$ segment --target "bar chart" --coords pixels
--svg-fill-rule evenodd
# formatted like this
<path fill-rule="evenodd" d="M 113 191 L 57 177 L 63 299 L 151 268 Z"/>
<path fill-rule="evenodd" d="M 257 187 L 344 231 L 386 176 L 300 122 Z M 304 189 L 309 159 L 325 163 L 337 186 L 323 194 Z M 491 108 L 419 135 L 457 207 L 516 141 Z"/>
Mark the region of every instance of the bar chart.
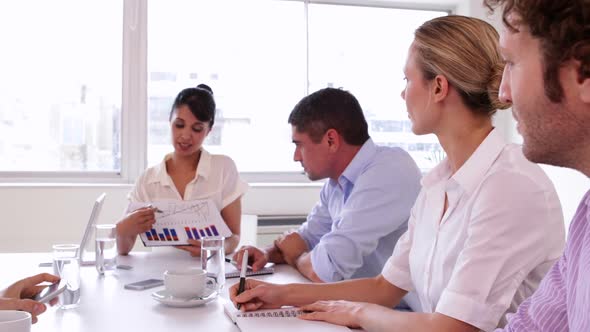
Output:
<path fill-rule="evenodd" d="M 157 230 L 153 228 L 149 231 L 145 232 L 145 235 L 148 241 L 176 242 L 186 242 L 186 239 L 191 239 L 198 240 L 202 238 L 207 237 L 219 236 L 220 234 L 216 226 L 212 224 L 203 228 L 191 227 L 186 226 L 182 229 L 178 229 L 173 228 L 165 227 L 160 230 Z M 186 234 L 186 238 L 182 240 L 178 235 L 179 233 Z"/>
<path fill-rule="evenodd" d="M 194 201 L 168 201 L 140 202 L 131 203 L 128 208 L 128 211 L 133 211 L 148 206 L 155 208 L 156 223 L 152 225 L 151 230 L 140 233 L 140 237 L 145 246 L 168 246 L 187 245 L 189 240 L 199 240 L 206 237 L 222 236 L 225 237 L 231 236 L 232 232 L 225 223 L 221 216 L 220 212 L 211 200 L 198 200 Z"/>
<path fill-rule="evenodd" d="M 163 228 L 161 232 L 159 232 L 155 229 L 152 228 L 150 231 L 144 233 L 149 241 L 179 241 L 179 238 L 175 229 Z"/>
<path fill-rule="evenodd" d="M 216 228 L 215 225 L 208 225 L 210 226 L 204 228 L 198 229 L 195 227 L 185 227 L 184 229 L 189 239 L 193 239 L 198 240 L 204 237 L 219 236 L 219 233 Z"/>

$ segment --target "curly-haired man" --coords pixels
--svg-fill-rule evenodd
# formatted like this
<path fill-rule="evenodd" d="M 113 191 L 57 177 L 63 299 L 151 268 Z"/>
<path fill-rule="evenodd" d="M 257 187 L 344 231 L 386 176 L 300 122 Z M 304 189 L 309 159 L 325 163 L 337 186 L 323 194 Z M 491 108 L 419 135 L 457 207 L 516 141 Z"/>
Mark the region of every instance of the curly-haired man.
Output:
<path fill-rule="evenodd" d="M 491 9 L 502 7 L 505 30 L 502 34 L 500 43 L 501 51 L 506 63 L 500 90 L 501 100 L 512 102 L 518 130 L 524 138 L 523 149 L 525 156 L 532 161 L 575 169 L 590 177 L 590 0 L 484 0 L 485 4 Z M 534 294 L 519 306 L 518 311 L 511 318 L 503 331 L 590 331 L 590 218 L 590 190 L 583 199 L 571 224 L 568 241 L 563 255 L 547 274 Z"/>

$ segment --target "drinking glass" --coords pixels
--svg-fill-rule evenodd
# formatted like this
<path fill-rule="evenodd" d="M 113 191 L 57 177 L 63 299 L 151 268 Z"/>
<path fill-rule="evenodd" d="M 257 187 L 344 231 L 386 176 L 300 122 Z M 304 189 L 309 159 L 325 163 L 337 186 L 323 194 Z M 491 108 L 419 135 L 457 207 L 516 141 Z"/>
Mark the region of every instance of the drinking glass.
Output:
<path fill-rule="evenodd" d="M 225 283 L 225 264 L 224 241 L 224 237 L 206 237 L 201 239 L 201 255 L 202 269 L 206 271 L 208 276 L 215 282 L 215 286 L 208 283 L 208 287 L 213 288 L 218 291 L 222 289 Z"/>
<path fill-rule="evenodd" d="M 117 249 L 116 246 L 116 225 L 112 224 L 100 224 L 95 226 L 95 262 L 96 268 L 99 274 L 103 274 L 107 271 L 113 271 L 116 266 Z"/>
<path fill-rule="evenodd" d="M 77 307 L 80 300 L 80 269 L 78 253 L 80 249 L 79 245 L 73 244 L 57 244 L 53 246 L 53 266 L 54 274 L 59 276 L 64 281 L 67 283 L 66 290 L 59 295 L 58 300 L 59 309 L 67 309 Z"/>

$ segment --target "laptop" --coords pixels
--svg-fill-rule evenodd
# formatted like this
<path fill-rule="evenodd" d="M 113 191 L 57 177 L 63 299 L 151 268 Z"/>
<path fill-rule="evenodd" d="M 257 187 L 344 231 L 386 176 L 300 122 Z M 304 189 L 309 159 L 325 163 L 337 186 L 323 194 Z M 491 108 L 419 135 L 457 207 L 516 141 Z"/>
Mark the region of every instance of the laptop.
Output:
<path fill-rule="evenodd" d="M 95 224 L 100 214 L 106 195 L 106 193 L 102 193 L 95 201 L 88 221 L 86 225 L 82 239 L 80 243 L 79 249 L 77 254 L 79 259 L 80 265 L 85 266 L 90 265 L 94 265 L 95 263 L 94 259 L 85 259 L 85 248 L 87 244 L 90 239 Z M 51 267 L 53 262 L 44 262 L 39 264 L 40 267 Z"/>

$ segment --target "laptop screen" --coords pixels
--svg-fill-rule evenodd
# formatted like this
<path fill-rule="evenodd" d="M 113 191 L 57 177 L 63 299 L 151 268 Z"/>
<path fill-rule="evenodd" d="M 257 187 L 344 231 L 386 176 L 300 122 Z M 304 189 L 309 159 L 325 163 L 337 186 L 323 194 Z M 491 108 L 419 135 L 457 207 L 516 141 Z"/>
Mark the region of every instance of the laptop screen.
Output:
<path fill-rule="evenodd" d="M 81 265 L 88 264 L 92 264 L 95 262 L 92 260 L 84 260 L 84 250 L 91 236 L 93 229 L 100 214 L 104 200 L 106 196 L 106 193 L 103 193 L 95 200 L 91 214 L 85 229 L 84 234 L 81 241 L 78 254 L 80 263 Z"/>

